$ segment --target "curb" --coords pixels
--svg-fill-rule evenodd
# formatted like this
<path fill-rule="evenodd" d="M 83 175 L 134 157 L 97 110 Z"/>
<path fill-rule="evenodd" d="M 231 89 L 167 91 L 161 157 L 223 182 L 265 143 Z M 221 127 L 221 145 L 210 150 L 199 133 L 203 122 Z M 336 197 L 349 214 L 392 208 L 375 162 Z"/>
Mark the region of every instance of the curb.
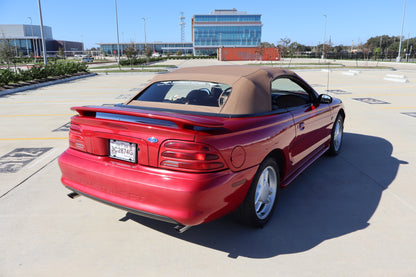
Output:
<path fill-rule="evenodd" d="M 98 74 L 96 73 L 91 73 L 85 75 L 69 77 L 70 78 L 61 79 L 37 84 L 25 86 L 17 88 L 0 91 L 0 97 L 4 95 L 12 94 L 24 91 L 29 90 L 35 89 L 47 86 L 58 84 L 75 80 L 79 79 L 94 76 Z"/>

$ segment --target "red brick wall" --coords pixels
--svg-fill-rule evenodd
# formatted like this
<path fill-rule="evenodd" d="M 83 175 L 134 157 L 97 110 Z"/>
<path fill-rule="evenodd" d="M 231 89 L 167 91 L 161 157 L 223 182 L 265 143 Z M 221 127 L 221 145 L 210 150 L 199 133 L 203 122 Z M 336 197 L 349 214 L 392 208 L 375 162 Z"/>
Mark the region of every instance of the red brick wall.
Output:
<path fill-rule="evenodd" d="M 274 60 L 280 60 L 280 54 L 278 48 L 263 48 L 262 55 L 260 55 L 258 47 L 221 47 L 219 51 L 218 59 L 221 60 L 226 61 L 249 60 L 263 60 L 267 61 Z"/>

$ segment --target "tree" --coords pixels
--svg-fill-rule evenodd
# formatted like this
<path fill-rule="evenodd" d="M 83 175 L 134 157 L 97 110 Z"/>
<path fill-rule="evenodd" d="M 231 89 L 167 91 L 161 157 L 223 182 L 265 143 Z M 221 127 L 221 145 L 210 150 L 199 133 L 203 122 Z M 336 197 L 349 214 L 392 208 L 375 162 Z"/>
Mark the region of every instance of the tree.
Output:
<path fill-rule="evenodd" d="M 261 44 L 257 47 L 257 48 L 255 52 L 262 61 L 263 59 L 264 47 L 263 43 Z M 257 60 L 257 57 L 256 58 Z"/>
<path fill-rule="evenodd" d="M 380 47 L 378 47 L 374 49 L 373 52 L 374 55 L 376 59 L 381 56 L 382 51 Z"/>
<path fill-rule="evenodd" d="M 338 45 L 333 47 L 333 51 L 336 53 L 340 53 L 344 51 L 347 51 L 348 50 L 348 46 L 344 46 L 341 44 L 342 45 Z"/>
<path fill-rule="evenodd" d="M 266 48 L 272 48 L 277 47 L 272 43 L 266 42 L 262 42 L 260 45 L 261 47 Z"/>
<path fill-rule="evenodd" d="M 289 51 L 289 46 L 291 41 L 292 40 L 286 37 L 285 38 L 281 38 L 279 42 L 277 47 L 280 48 L 280 52 L 282 57 L 286 56 L 287 55 Z"/>
<path fill-rule="evenodd" d="M 13 60 L 14 59 L 15 51 L 14 47 L 11 45 L 10 41 L 6 39 L 2 39 L 0 42 L 0 61 L 7 63 L 8 68 L 10 68 L 10 64 Z"/>
<path fill-rule="evenodd" d="M 64 50 L 61 46 L 58 50 L 58 54 L 60 57 L 64 57 L 65 55 Z"/>
<path fill-rule="evenodd" d="M 149 62 L 149 60 L 153 53 L 153 51 L 150 47 L 146 47 L 144 50 L 145 55 L 147 58 L 147 62 Z"/>
<path fill-rule="evenodd" d="M 135 47 L 134 43 L 130 43 L 132 44 L 128 46 L 127 47 L 124 52 L 128 59 L 129 61 L 130 59 L 131 71 L 133 68 L 133 60 L 137 57 L 138 53 L 138 50 L 135 49 Z"/>
<path fill-rule="evenodd" d="M 370 52 L 376 54 L 378 57 L 382 52 L 387 56 L 391 57 L 397 54 L 398 50 L 399 50 L 400 38 L 399 36 L 395 36 L 381 35 L 383 36 L 370 37 L 364 45 Z M 416 38 L 409 38 L 402 41 L 402 50 L 407 49 L 407 46 L 414 45 L 416 41 Z"/>
<path fill-rule="evenodd" d="M 306 46 L 297 42 L 293 42 L 288 46 L 288 50 L 289 50 L 292 56 L 294 52 L 295 53 L 300 54 L 305 52 L 313 50 L 312 49 L 312 48 L 308 46 Z"/>
<path fill-rule="evenodd" d="M 392 45 L 395 44 L 396 40 L 398 42 L 400 39 L 400 37 L 391 37 L 387 35 L 381 35 L 383 36 L 378 36 L 369 38 L 365 44 L 365 46 L 371 50 L 376 49 L 374 48 L 380 47 L 382 51 L 387 48 L 391 48 Z M 397 47 L 398 47 L 398 43 L 397 42 Z"/>
<path fill-rule="evenodd" d="M 363 54 L 363 59 L 366 60 L 364 59 L 368 60 L 369 59 L 370 49 L 364 45 L 361 47 L 361 50 Z"/>

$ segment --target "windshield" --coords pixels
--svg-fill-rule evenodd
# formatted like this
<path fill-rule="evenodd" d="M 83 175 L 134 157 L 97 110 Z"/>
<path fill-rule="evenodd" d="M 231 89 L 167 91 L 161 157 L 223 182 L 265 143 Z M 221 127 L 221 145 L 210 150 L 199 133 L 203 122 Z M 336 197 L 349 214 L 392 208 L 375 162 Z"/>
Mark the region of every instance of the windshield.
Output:
<path fill-rule="evenodd" d="M 159 82 L 153 84 L 136 96 L 133 100 L 144 101 L 170 103 L 192 105 L 220 107 L 225 104 L 231 91 L 231 86 L 219 83 L 198 81 L 165 81 Z"/>

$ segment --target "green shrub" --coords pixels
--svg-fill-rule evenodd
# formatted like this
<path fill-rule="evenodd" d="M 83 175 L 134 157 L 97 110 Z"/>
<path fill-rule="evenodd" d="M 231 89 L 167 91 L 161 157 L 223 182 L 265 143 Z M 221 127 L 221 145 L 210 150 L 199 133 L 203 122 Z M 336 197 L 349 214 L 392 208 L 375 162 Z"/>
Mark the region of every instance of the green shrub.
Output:
<path fill-rule="evenodd" d="M 17 75 L 19 76 L 19 80 L 17 81 L 23 81 L 23 82 L 32 80 L 33 79 L 32 74 L 33 73 L 29 70 L 24 70 L 19 68 L 18 71 Z"/>
<path fill-rule="evenodd" d="M 54 62 L 56 63 L 45 65 L 41 64 L 35 65 L 31 68 L 26 70 L 18 69 L 16 73 L 13 70 L 7 69 L 0 71 L 0 87 L 12 83 L 16 83 L 22 81 L 27 81 L 39 79 L 44 79 L 49 77 L 53 77 L 64 76 L 74 74 L 80 72 L 88 72 L 88 68 L 85 63 L 73 62 L 59 62 L 61 63 Z"/>
<path fill-rule="evenodd" d="M 132 65 L 141 65 L 150 62 L 154 62 L 164 60 L 167 58 L 159 57 L 152 57 L 150 58 L 136 58 L 132 59 Z M 126 66 L 130 65 L 130 60 L 120 60 L 120 65 L 125 66 Z"/>
<path fill-rule="evenodd" d="M 0 75 L 0 85 L 4 86 L 11 82 L 11 80 L 15 77 L 11 76 L 15 73 L 8 69 L 6 69 L 2 71 Z"/>

